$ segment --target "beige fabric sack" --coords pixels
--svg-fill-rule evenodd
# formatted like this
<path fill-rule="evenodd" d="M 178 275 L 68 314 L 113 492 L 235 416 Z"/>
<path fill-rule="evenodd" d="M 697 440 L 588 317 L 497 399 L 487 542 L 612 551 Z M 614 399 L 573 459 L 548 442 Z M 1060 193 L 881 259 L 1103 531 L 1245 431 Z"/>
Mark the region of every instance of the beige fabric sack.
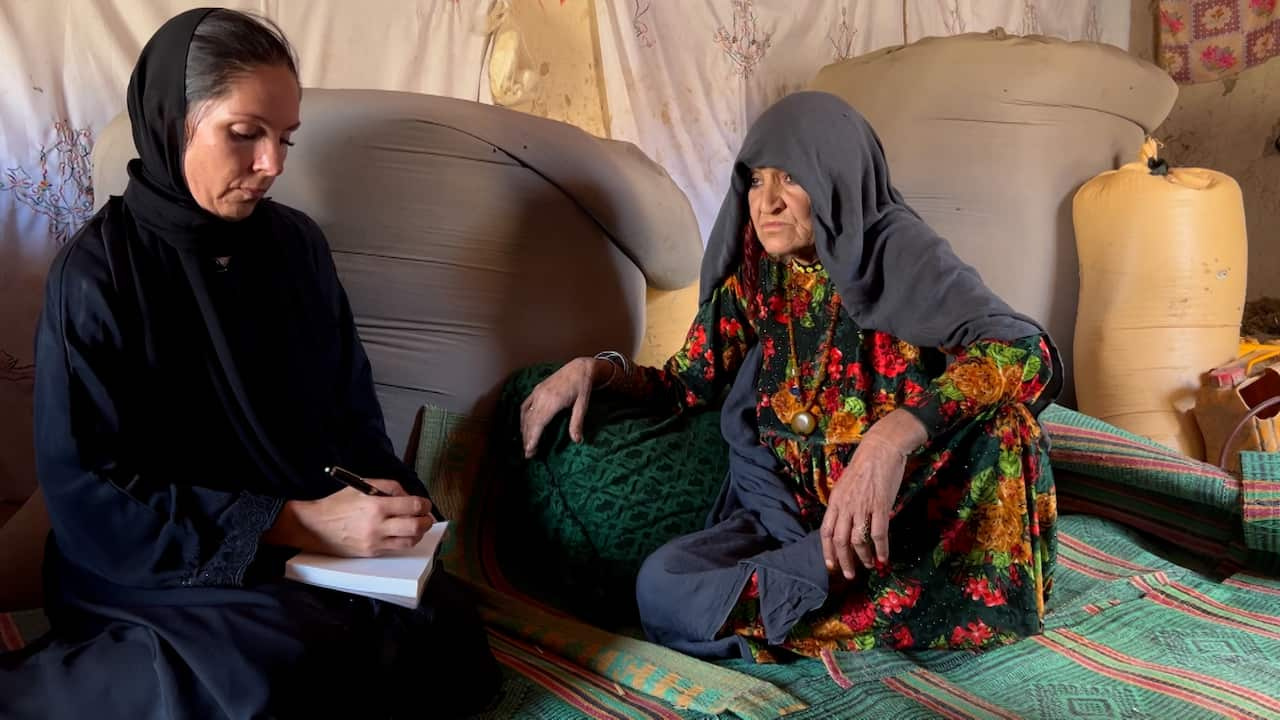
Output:
<path fill-rule="evenodd" d="M 1074 216 L 1080 266 L 1080 301 L 1075 336 L 1079 410 L 1196 458 L 1205 459 L 1201 433 L 1192 414 L 1204 373 L 1237 357 L 1247 274 L 1247 243 L 1243 202 L 1239 184 L 1222 173 L 1196 168 L 1169 168 L 1157 159 L 1156 141 L 1147 139 L 1137 160 L 1086 182 L 1074 198 Z"/>

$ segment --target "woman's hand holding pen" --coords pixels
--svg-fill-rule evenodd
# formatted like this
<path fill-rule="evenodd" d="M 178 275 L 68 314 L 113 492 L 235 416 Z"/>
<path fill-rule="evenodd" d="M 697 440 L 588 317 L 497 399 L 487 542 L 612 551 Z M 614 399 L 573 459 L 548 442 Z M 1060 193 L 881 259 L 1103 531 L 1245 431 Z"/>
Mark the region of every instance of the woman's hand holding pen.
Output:
<path fill-rule="evenodd" d="M 286 502 L 275 524 L 264 536 L 264 542 L 316 552 L 342 556 L 371 557 L 415 546 L 432 525 L 431 502 L 425 498 L 407 494 L 397 481 L 383 479 L 366 479 L 368 483 L 387 495 L 379 496 L 365 494 L 349 486 L 319 500 Z"/>

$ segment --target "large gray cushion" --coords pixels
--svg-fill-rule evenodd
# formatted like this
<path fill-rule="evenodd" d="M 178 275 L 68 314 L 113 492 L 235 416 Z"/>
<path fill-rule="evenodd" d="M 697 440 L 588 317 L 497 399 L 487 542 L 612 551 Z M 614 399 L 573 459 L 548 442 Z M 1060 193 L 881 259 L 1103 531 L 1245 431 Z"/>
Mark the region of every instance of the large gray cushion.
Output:
<path fill-rule="evenodd" d="M 478 103 L 408 93 L 307 89 L 303 98 L 302 123 L 284 173 L 271 189 L 274 199 L 310 214 L 326 233 L 371 361 L 390 436 L 398 451 L 405 450 L 418 409 L 428 403 L 464 414 L 486 411 L 503 379 L 518 367 L 610 349 L 636 354 L 645 329 L 645 287 L 682 288 L 695 280 L 702 250 L 690 204 L 662 169 L 629 144 L 599 139 L 569 125 Z M 126 161 L 135 156 L 127 118 L 121 115 L 101 134 L 94 153 L 97 202 L 124 191 Z"/>

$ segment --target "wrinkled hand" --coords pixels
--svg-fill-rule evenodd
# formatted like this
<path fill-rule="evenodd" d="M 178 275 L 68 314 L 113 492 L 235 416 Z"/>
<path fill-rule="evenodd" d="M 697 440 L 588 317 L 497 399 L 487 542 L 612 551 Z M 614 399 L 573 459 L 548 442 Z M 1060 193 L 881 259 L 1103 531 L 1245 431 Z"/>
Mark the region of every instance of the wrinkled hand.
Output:
<path fill-rule="evenodd" d="M 572 407 L 569 430 L 570 436 L 574 442 L 582 442 L 584 420 L 593 388 L 598 383 L 607 380 L 615 370 L 609 361 L 583 357 L 571 361 L 537 385 L 522 404 L 520 424 L 525 457 L 530 459 L 534 455 L 543 432 L 552 419 L 565 409 Z"/>
<path fill-rule="evenodd" d="M 840 570 L 845 578 L 851 580 L 855 577 L 858 564 L 870 568 L 889 562 L 889 525 L 894 504 L 904 476 L 907 454 L 925 441 L 926 433 L 919 421 L 905 411 L 897 410 L 878 422 L 863 438 L 829 496 L 820 532 L 825 563 L 829 572 Z"/>
<path fill-rule="evenodd" d="M 433 523 L 431 502 L 426 498 L 409 495 L 397 481 L 370 478 L 367 482 L 390 495 L 386 497 L 366 495 L 352 488 L 344 488 L 321 499 L 310 501 L 289 501 L 266 539 L 270 542 L 333 555 L 356 557 L 372 557 L 415 546 Z"/>

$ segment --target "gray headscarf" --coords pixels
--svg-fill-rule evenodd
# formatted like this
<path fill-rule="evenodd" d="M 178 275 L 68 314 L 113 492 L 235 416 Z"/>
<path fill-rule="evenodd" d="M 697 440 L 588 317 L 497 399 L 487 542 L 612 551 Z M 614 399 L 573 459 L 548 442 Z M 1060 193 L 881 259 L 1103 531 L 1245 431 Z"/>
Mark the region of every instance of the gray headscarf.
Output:
<path fill-rule="evenodd" d="M 700 301 L 704 303 L 741 262 L 743 229 L 749 220 L 747 196 L 752 168 L 771 167 L 785 170 L 810 195 L 817 253 L 842 298 L 844 309 L 861 328 L 883 331 L 917 346 L 959 348 L 984 339 L 1010 340 L 1046 332 L 1039 323 L 1013 310 L 984 285 L 976 270 L 956 257 L 949 245 L 916 214 L 892 185 L 881 143 L 868 121 L 837 96 L 819 92 L 799 92 L 783 98 L 763 113 L 750 129 L 733 167 L 731 185 L 712 230 L 702 264 Z"/>

